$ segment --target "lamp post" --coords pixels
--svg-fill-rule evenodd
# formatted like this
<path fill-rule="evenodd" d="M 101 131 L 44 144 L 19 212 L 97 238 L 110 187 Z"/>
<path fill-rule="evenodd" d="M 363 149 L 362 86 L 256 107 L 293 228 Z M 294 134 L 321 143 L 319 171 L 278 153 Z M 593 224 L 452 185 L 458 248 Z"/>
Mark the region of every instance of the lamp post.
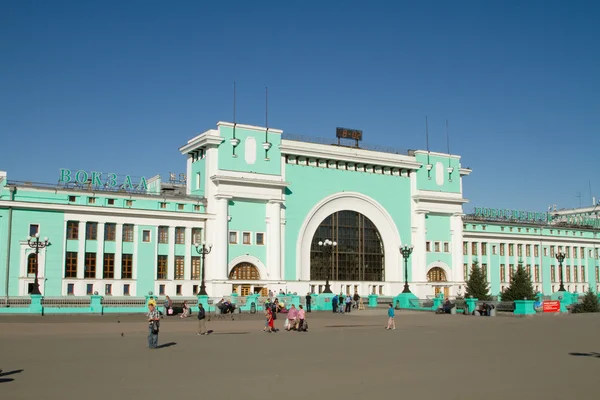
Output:
<path fill-rule="evenodd" d="M 402 292 L 403 293 L 411 293 L 408 283 L 408 277 L 407 268 L 408 260 L 413 250 L 414 246 L 411 246 L 405 245 L 400 247 L 400 251 L 404 259 L 404 275 L 405 281 L 404 288 Z"/>
<path fill-rule="evenodd" d="M 201 284 L 200 288 L 199 295 L 207 296 L 206 288 L 205 283 L 205 259 L 206 255 L 210 253 L 213 245 L 209 243 L 208 246 L 203 240 L 202 243 L 196 243 L 195 246 L 197 253 L 201 255 L 202 262 L 201 265 Z"/>
<path fill-rule="evenodd" d="M 27 242 L 30 248 L 35 249 L 35 272 L 34 285 L 31 294 L 40 295 L 41 293 L 39 287 L 38 275 L 39 271 L 39 253 L 40 249 L 47 247 L 49 242 L 47 237 L 43 238 L 43 242 L 40 242 L 39 236 L 39 232 L 32 236 L 29 236 Z"/>
<path fill-rule="evenodd" d="M 558 260 L 559 264 L 560 280 L 560 284 L 559 291 L 563 291 L 564 292 L 565 290 L 563 282 L 563 269 L 562 264 L 564 260 L 565 256 L 566 255 L 562 252 L 558 252 L 556 255 L 556 259 Z"/>
<path fill-rule="evenodd" d="M 324 261 L 327 255 L 328 262 L 332 253 L 334 248 L 337 246 L 337 242 L 329 240 L 328 238 L 323 241 L 319 241 L 318 244 L 322 250 L 323 256 Z M 326 284 L 323 293 L 332 293 L 329 282 L 330 276 L 330 265 L 326 265 Z"/>

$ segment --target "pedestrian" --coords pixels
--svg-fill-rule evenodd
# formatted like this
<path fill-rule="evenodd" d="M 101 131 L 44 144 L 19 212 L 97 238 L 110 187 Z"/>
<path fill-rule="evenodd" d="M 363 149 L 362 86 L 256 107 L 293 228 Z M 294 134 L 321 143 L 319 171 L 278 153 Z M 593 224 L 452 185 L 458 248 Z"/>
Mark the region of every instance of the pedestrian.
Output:
<path fill-rule="evenodd" d="M 345 299 L 345 307 L 346 305 L 345 311 L 346 313 L 350 313 L 351 312 L 352 300 L 351 296 L 348 294 Z"/>
<path fill-rule="evenodd" d="M 148 304 L 149 313 L 147 313 L 148 321 L 148 349 L 156 349 L 158 345 L 158 336 L 160 325 L 160 315 L 156 309 L 156 303 L 152 299 Z"/>
<path fill-rule="evenodd" d="M 198 331 L 197 335 L 207 335 L 206 323 L 206 319 L 205 310 L 202 303 L 199 303 L 199 307 L 198 314 L 197 319 L 198 317 Z"/>
<path fill-rule="evenodd" d="M 302 305 L 300 303 L 298 312 L 297 317 L 299 321 L 297 331 L 299 332 L 306 331 L 305 324 L 305 310 L 304 310 Z"/>
<path fill-rule="evenodd" d="M 332 306 L 332 310 L 334 314 L 337 312 L 338 302 L 338 296 L 336 295 L 331 298 Z"/>
<path fill-rule="evenodd" d="M 395 312 L 392 303 L 389 304 L 388 313 L 388 324 L 386 328 L 388 330 L 393 329 L 391 330 L 396 330 L 394 316 L 395 318 Z"/>
<path fill-rule="evenodd" d="M 306 298 L 306 312 L 310 313 L 311 311 L 311 304 L 312 298 L 310 293 L 307 293 Z"/>

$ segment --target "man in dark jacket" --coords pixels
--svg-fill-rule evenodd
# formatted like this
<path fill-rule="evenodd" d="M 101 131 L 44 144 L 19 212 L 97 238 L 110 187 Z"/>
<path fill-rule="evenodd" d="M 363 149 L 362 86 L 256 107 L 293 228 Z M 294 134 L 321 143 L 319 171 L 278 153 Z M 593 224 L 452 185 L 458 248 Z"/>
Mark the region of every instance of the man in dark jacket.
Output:
<path fill-rule="evenodd" d="M 198 331 L 197 335 L 207 335 L 206 322 L 205 310 L 202 303 L 199 303 L 199 308 L 197 317 L 199 322 L 198 323 Z"/>
<path fill-rule="evenodd" d="M 306 298 L 306 312 L 310 313 L 311 311 L 311 304 L 312 300 L 311 295 L 310 293 L 307 293 Z"/>

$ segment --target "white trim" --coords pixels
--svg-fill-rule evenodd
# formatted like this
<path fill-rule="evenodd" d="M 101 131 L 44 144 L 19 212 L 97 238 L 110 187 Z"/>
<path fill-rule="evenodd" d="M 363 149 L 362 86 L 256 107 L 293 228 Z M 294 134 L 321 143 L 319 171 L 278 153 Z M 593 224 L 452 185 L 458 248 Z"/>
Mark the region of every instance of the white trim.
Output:
<path fill-rule="evenodd" d="M 222 126 L 231 127 L 233 128 L 234 126 L 237 128 L 251 130 L 257 130 L 255 131 L 263 132 L 268 131 L 268 133 L 272 133 L 281 134 L 283 133 L 283 131 L 278 129 L 262 127 L 258 126 L 241 124 L 236 124 L 229 122 L 219 121 L 217 124 L 218 127 Z"/>
<path fill-rule="evenodd" d="M 241 284 L 246 281 L 229 280 L 229 275 L 235 266 L 241 263 L 246 262 L 254 265 L 258 269 L 260 276 L 260 280 L 265 281 L 263 280 L 268 280 L 269 275 L 266 267 L 261 260 L 254 256 L 250 255 L 242 255 L 235 258 L 229 262 L 227 270 L 227 278 L 228 282 L 238 282 Z"/>
<path fill-rule="evenodd" d="M 427 274 L 431 271 L 430 270 L 436 267 L 440 268 L 444 271 L 446 279 L 446 282 L 429 282 L 427 283 L 433 284 L 438 283 L 443 283 L 452 284 L 454 281 L 454 279 L 452 271 L 447 264 L 441 261 L 437 260 L 436 260 L 427 265 L 425 275 L 427 278 Z"/>
<path fill-rule="evenodd" d="M 312 240 L 318 227 L 325 218 L 337 211 L 348 210 L 359 212 L 371 220 L 380 232 L 384 246 L 385 274 L 386 282 L 400 280 L 400 266 L 401 258 L 399 248 L 403 244 L 394 221 L 385 208 L 373 199 L 361 193 L 353 192 L 342 192 L 328 196 L 315 205 L 305 218 L 298 235 L 296 246 L 296 278 L 305 281 L 310 281 L 310 249 Z M 406 242 L 410 244 L 411 239 L 407 238 Z M 407 215 L 407 222 L 410 217 Z"/>

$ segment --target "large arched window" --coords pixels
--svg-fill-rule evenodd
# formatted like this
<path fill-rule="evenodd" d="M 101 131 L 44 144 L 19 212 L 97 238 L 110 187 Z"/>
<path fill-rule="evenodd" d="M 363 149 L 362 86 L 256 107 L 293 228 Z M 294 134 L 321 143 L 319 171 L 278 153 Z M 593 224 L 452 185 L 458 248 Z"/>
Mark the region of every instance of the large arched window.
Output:
<path fill-rule="evenodd" d="M 430 269 L 428 273 L 427 274 L 427 280 L 430 282 L 447 282 L 446 275 L 443 269 L 438 267 L 433 267 L 435 268 Z"/>
<path fill-rule="evenodd" d="M 354 211 L 339 211 L 329 216 L 319 225 L 311 244 L 311 280 L 325 280 L 327 276 L 327 268 L 329 268 L 329 278 L 333 280 L 354 281 L 384 281 L 384 248 L 380 233 L 372 222 L 366 216 Z M 333 250 L 331 255 L 324 253 L 322 247 L 317 243 L 326 239 L 337 242 L 337 246 Z"/>
<path fill-rule="evenodd" d="M 36 255 L 33 253 L 27 257 L 27 274 L 29 275 L 33 275 L 35 274 L 36 262 Z"/>
<path fill-rule="evenodd" d="M 260 275 L 258 269 L 252 263 L 243 262 L 236 265 L 232 270 L 229 275 L 229 280 L 260 280 Z"/>

